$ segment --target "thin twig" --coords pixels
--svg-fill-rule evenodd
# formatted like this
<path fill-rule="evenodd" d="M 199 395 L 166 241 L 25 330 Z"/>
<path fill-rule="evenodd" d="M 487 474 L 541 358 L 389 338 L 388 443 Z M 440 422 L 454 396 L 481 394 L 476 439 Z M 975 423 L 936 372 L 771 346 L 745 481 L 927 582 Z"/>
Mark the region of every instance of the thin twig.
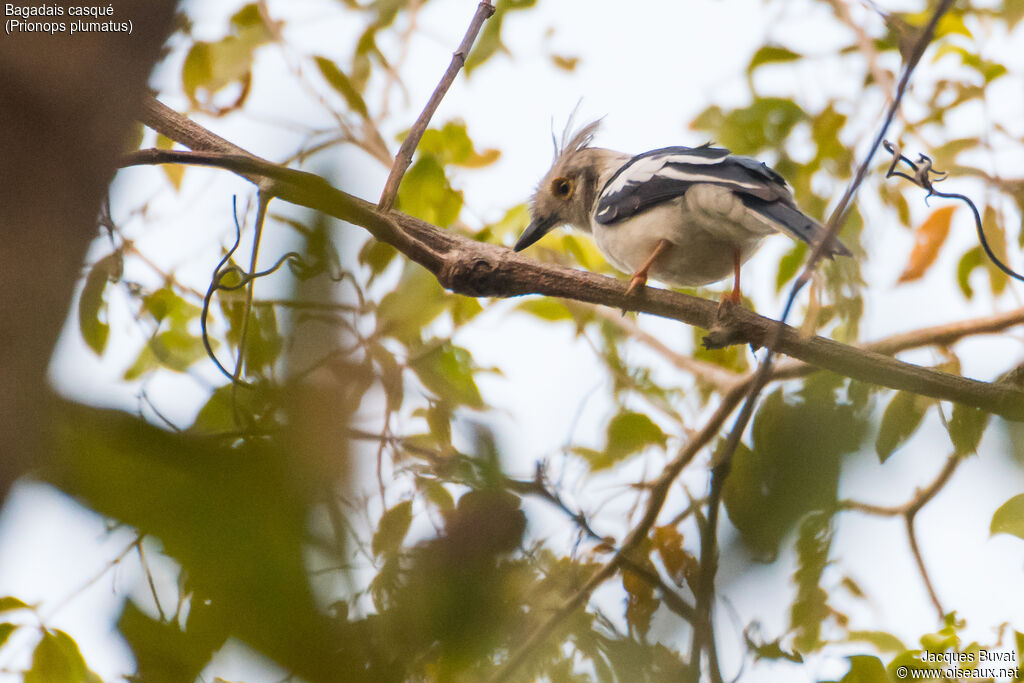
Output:
<path fill-rule="evenodd" d="M 402 179 L 412 160 L 413 154 L 429 124 L 431 118 L 461 69 L 484 22 L 494 13 L 495 9 L 489 0 L 483 0 L 478 6 L 459 48 L 454 52 L 449 66 L 414 124 L 402 144 L 392 166 L 391 170 L 378 204 L 378 209 L 384 213 L 392 208 Z"/>

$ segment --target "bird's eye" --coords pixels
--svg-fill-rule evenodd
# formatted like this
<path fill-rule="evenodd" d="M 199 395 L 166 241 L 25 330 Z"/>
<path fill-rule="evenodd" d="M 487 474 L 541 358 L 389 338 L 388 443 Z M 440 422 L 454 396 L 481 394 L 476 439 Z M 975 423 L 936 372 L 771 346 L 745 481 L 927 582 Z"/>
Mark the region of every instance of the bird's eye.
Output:
<path fill-rule="evenodd" d="M 571 196 L 574 188 L 572 180 L 566 177 L 558 177 L 553 180 L 551 184 L 551 190 L 553 195 L 557 198 L 562 199 L 566 199 Z"/>

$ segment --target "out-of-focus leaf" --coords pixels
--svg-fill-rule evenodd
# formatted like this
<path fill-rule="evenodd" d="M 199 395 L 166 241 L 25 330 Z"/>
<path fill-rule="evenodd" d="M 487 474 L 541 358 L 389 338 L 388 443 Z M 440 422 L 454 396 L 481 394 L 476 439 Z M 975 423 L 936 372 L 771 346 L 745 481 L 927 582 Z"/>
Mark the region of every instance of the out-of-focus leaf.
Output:
<path fill-rule="evenodd" d="M 434 155 L 422 155 L 417 162 L 413 164 L 402 180 L 398 193 L 396 207 L 404 212 L 441 227 L 447 227 L 456 220 L 462 208 L 463 194 L 451 187 L 442 165 Z"/>
<path fill-rule="evenodd" d="M 787 251 L 779 261 L 778 270 L 776 280 L 776 293 L 781 292 L 782 288 L 796 275 L 806 256 L 807 246 L 805 242 L 796 242 L 791 249 Z"/>
<path fill-rule="evenodd" d="M 432 128 L 425 131 L 417 149 L 421 155 L 434 155 L 442 166 L 452 164 L 472 168 L 477 168 L 493 164 L 500 156 L 500 151 L 496 149 L 488 149 L 478 152 L 469 136 L 466 124 L 462 121 L 447 121 L 440 129 Z"/>
<path fill-rule="evenodd" d="M 341 94 L 350 108 L 365 119 L 369 118 L 367 106 L 363 98 L 347 76 L 337 65 L 334 61 L 322 56 L 315 56 L 314 60 L 322 75 L 331 87 Z"/>
<path fill-rule="evenodd" d="M 118 629 L 131 648 L 136 662 L 136 678 L 153 683 L 167 683 L 195 680 L 216 651 L 222 647 L 227 638 L 226 629 L 203 624 L 204 612 L 209 610 L 197 600 L 191 604 L 185 631 L 178 624 L 158 621 L 146 615 L 131 602 L 127 602 L 118 621 Z"/>
<path fill-rule="evenodd" d="M 401 545 L 409 529 L 412 518 L 412 501 L 407 500 L 397 504 L 385 512 L 380 519 L 377 530 L 372 539 L 372 550 L 375 556 L 379 556 L 397 552 Z"/>
<path fill-rule="evenodd" d="M 904 443 L 916 432 L 930 406 L 935 402 L 931 399 L 908 392 L 901 391 L 896 393 L 890 401 L 883 415 L 875 446 L 880 462 L 884 462 Z"/>
<path fill-rule="evenodd" d="M 395 289 L 384 296 L 377 309 L 378 333 L 402 340 L 418 337 L 426 326 L 445 310 L 446 295 L 444 290 L 429 271 L 410 261 L 405 264 L 400 282 Z"/>
<path fill-rule="evenodd" d="M 457 327 L 461 327 L 481 313 L 484 309 L 478 298 L 455 294 L 448 297 L 453 324 Z"/>
<path fill-rule="evenodd" d="M 573 317 L 567 306 L 561 300 L 547 297 L 525 299 L 515 307 L 516 309 L 530 314 L 546 321 L 552 322 L 566 320 L 572 320 Z"/>
<path fill-rule="evenodd" d="M 952 217 L 955 211 L 956 206 L 946 206 L 936 209 L 915 231 L 915 243 L 906 265 L 898 280 L 899 284 L 920 279 L 934 262 L 949 232 Z"/>
<path fill-rule="evenodd" d="M 974 291 L 970 284 L 970 277 L 974 270 L 984 264 L 986 257 L 980 244 L 966 251 L 958 262 L 957 273 L 957 282 L 962 292 L 967 299 L 972 299 Z"/>
<path fill-rule="evenodd" d="M 105 293 L 109 282 L 117 281 L 121 277 L 122 269 L 122 261 L 120 252 L 114 252 L 98 260 L 89 271 L 78 302 L 78 310 L 79 328 L 83 339 L 94 353 L 102 355 L 109 336 L 109 324 L 101 318 L 101 313 L 105 313 L 106 305 Z"/>
<path fill-rule="evenodd" d="M 835 382 L 825 382 L 828 376 L 824 374 L 808 380 L 799 396 L 786 398 L 781 389 L 766 397 L 754 418 L 752 427 L 753 450 L 741 443 L 733 456 L 731 473 L 724 487 L 723 500 L 730 519 L 739 531 L 744 542 L 758 557 L 769 559 L 776 556 L 779 544 L 791 526 L 810 511 L 831 509 L 835 505 L 841 456 L 858 450 L 867 427 L 866 416 L 849 404 L 835 402 Z"/>
<path fill-rule="evenodd" d="M 770 642 L 758 642 L 753 639 L 749 633 L 745 632 L 744 637 L 746 646 L 754 655 L 756 661 L 763 659 L 772 660 L 777 660 L 784 659 L 796 663 L 803 663 L 803 656 L 798 652 L 791 652 L 783 649 L 780 638 Z"/>
<path fill-rule="evenodd" d="M 653 445 L 664 446 L 668 438 L 663 431 L 645 414 L 622 410 L 608 424 L 606 435 L 606 447 L 600 452 L 582 449 L 573 449 L 579 454 L 587 458 L 592 470 L 596 471 L 610 467 L 629 456 Z"/>
<path fill-rule="evenodd" d="M 756 68 L 764 64 L 773 63 L 781 63 L 795 61 L 802 58 L 802 55 L 787 48 L 780 46 L 766 45 L 757 50 L 751 59 L 747 67 L 747 73 L 749 77 Z"/>
<path fill-rule="evenodd" d="M 1009 27 L 1012 28 L 1024 17 L 1024 0 L 1004 0 L 1003 5 L 1002 14 L 1005 18 Z"/>
<path fill-rule="evenodd" d="M 473 237 L 479 241 L 503 243 L 510 246 L 529 223 L 530 219 L 529 209 L 525 202 L 514 206 L 507 210 L 501 219 L 493 223 L 489 223 Z"/>
<path fill-rule="evenodd" d="M 987 241 L 992 251 L 1001 262 L 1007 263 L 1007 243 L 1005 231 L 993 206 L 986 206 L 983 215 L 983 226 Z M 1003 292 L 1008 284 L 1009 280 L 1008 276 L 995 265 L 987 255 L 984 262 L 988 269 L 991 289 L 994 296 Z"/>
<path fill-rule="evenodd" d="M 836 111 L 834 107 L 834 103 L 830 102 L 827 108 L 813 118 L 811 127 L 812 137 L 817 147 L 817 154 L 815 160 L 815 166 L 824 161 L 832 162 L 827 168 L 839 177 L 849 177 L 852 160 L 852 154 L 850 148 L 841 141 L 839 135 L 846 124 L 847 116 Z"/>
<path fill-rule="evenodd" d="M 955 449 L 958 454 L 968 454 L 976 451 L 989 420 L 990 414 L 983 410 L 955 403 L 949 423 L 949 433 Z"/>
<path fill-rule="evenodd" d="M 738 154 L 753 154 L 763 150 L 781 147 L 782 143 L 796 124 L 808 118 L 805 112 L 791 100 L 782 98 L 764 97 L 755 99 L 751 105 L 726 112 L 716 105 L 710 107 L 696 117 L 690 126 L 695 129 L 708 131 L 717 142 Z"/>
<path fill-rule="evenodd" d="M 455 505 L 454 499 L 448 489 L 440 482 L 434 479 L 418 478 L 416 482 L 417 487 L 423 494 L 426 500 L 428 501 L 440 511 L 445 514 L 449 513 L 454 509 Z"/>
<path fill-rule="evenodd" d="M 657 551 L 666 569 L 676 585 L 682 587 L 686 581 L 693 587 L 698 569 L 698 560 L 684 548 L 682 535 L 675 526 L 669 525 L 655 527 L 652 531 L 651 538 L 654 547 Z"/>
<path fill-rule="evenodd" d="M 161 168 L 175 190 L 180 190 L 184 175 L 185 169 L 185 165 L 179 164 L 162 164 Z M 162 134 L 158 134 L 156 142 L 157 149 L 169 150 L 173 149 L 175 142 Z"/>
<path fill-rule="evenodd" d="M 31 606 L 20 599 L 12 596 L 7 596 L 3 597 L 0 597 L 0 613 L 9 611 L 13 611 L 23 609 L 31 609 Z"/>
<path fill-rule="evenodd" d="M 201 312 L 201 308 L 187 301 L 176 293 L 171 287 L 167 286 L 159 289 L 143 297 L 142 311 L 150 313 L 156 321 L 161 322 L 166 320 L 173 326 L 181 326 L 198 317 Z"/>
<path fill-rule="evenodd" d="M 981 75 L 986 84 L 1008 73 L 1006 66 L 1000 63 L 983 59 L 981 56 L 962 47 L 951 43 L 943 43 L 936 51 L 932 61 L 937 61 L 947 54 L 956 54 L 963 65 L 974 70 Z"/>
<path fill-rule="evenodd" d="M 865 642 L 870 644 L 878 650 L 882 652 L 900 652 L 907 649 L 901 640 L 891 633 L 881 631 L 853 630 L 848 632 L 846 639 L 852 642 Z"/>
<path fill-rule="evenodd" d="M 558 68 L 570 72 L 574 71 L 580 62 L 580 58 L 576 56 L 567 56 L 552 54 L 551 59 L 552 63 Z"/>
<path fill-rule="evenodd" d="M 651 619 L 660 602 L 655 598 L 653 585 L 627 569 L 622 569 L 622 583 L 627 595 L 626 619 L 631 628 L 642 636 L 646 636 L 650 628 Z"/>
<path fill-rule="evenodd" d="M 185 58 L 182 69 L 183 89 L 195 106 L 209 105 L 209 102 L 202 102 L 199 97 L 201 89 L 212 96 L 230 83 L 243 82 L 243 100 L 247 90 L 246 84 L 251 77 L 251 69 L 255 51 L 260 46 L 270 41 L 272 37 L 271 29 L 264 23 L 256 3 L 250 3 L 239 10 L 231 19 L 231 33 L 217 42 L 198 41 L 193 44 Z M 240 100 L 232 106 L 241 105 Z"/>
<path fill-rule="evenodd" d="M 473 408 L 484 408 L 483 400 L 473 376 L 474 368 L 470 352 L 463 348 L 454 345 L 449 341 L 445 341 L 416 356 L 408 362 L 425 387 L 444 401 Z"/>
<path fill-rule="evenodd" d="M 991 535 L 1006 533 L 1024 539 L 1024 494 L 1018 494 L 1008 500 L 996 510 L 991 521 L 990 528 Z"/>
<path fill-rule="evenodd" d="M 183 566 L 199 604 L 209 607 L 209 628 L 222 628 L 307 680 L 383 680 L 355 639 L 338 636 L 337 627 L 319 612 L 308 581 L 306 559 L 309 513 L 322 499 L 322 483 L 310 473 L 302 455 L 260 439 L 248 440 L 239 448 L 220 448 L 208 440 L 168 432 L 120 412 L 64 404 L 57 423 L 53 448 L 38 468 L 39 476 L 97 512 L 159 539 L 165 552 Z M 46 682 L 70 679 L 51 677 Z"/>
<path fill-rule="evenodd" d="M 23 683 L 102 683 L 100 678 L 88 669 L 76 642 L 64 631 L 43 629 L 42 638 L 34 650 L 31 667 L 24 675 Z"/>
<path fill-rule="evenodd" d="M 939 169 L 946 169 L 954 166 L 958 155 L 964 151 L 977 148 L 981 143 L 980 139 L 976 138 L 959 138 L 951 140 L 936 148 L 930 151 L 930 155 L 933 160 L 933 167 Z"/>
<path fill-rule="evenodd" d="M 876 656 L 862 655 L 853 655 L 848 658 L 850 662 L 850 669 L 845 676 L 841 679 L 840 683 L 889 683 L 889 678 L 881 661 Z"/>
<path fill-rule="evenodd" d="M 790 609 L 790 624 L 795 633 L 793 644 L 798 651 L 807 652 L 817 650 L 821 643 L 820 631 L 822 623 L 831 613 L 828 603 L 828 593 L 818 585 L 827 562 L 832 540 L 831 518 L 828 513 L 814 512 L 804 518 L 800 526 L 796 544 L 798 566 L 793 577 L 797 587 L 796 597 Z"/>
<path fill-rule="evenodd" d="M 234 385 L 229 383 L 214 390 L 205 404 L 200 409 L 189 431 L 207 434 L 215 434 L 235 431 L 244 426 L 237 423 L 236 416 L 258 417 L 265 411 L 266 397 L 260 386 Z"/>
<path fill-rule="evenodd" d="M 530 8 L 536 5 L 536 0 L 497 0 L 494 13 L 484 25 L 472 50 L 466 60 L 464 68 L 468 76 L 499 51 L 508 52 L 502 41 L 501 34 L 504 21 L 508 12 Z"/>
<path fill-rule="evenodd" d="M 392 245 L 370 238 L 364 244 L 358 254 L 358 259 L 360 263 L 368 266 L 371 271 L 371 277 L 367 284 L 372 284 L 373 280 L 383 272 L 393 261 L 398 252 Z"/>
<path fill-rule="evenodd" d="M 6 643 L 9 638 L 18 627 L 17 625 L 8 622 L 0 623 L 0 649 Z"/>

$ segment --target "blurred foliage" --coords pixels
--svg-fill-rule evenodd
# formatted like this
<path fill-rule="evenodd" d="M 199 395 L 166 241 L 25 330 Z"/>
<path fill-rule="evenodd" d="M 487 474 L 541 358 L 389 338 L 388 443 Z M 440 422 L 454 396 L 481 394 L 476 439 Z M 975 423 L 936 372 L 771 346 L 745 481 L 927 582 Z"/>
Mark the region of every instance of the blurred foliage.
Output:
<path fill-rule="evenodd" d="M 225 257 L 221 287 L 203 300 L 210 283 L 160 271 L 116 225 L 107 226 L 109 242 L 85 270 L 76 310 L 82 342 L 107 361 L 116 345 L 125 383 L 140 387 L 140 416 L 68 404 L 38 476 L 119 525 L 126 525 L 178 572 L 174 610 L 136 596 L 126 602 L 116 624 L 138 663 L 134 681 L 194 681 L 229 639 L 237 639 L 308 681 L 483 681 L 587 583 L 637 523 L 652 480 L 753 363 L 745 346 L 709 351 L 700 346 L 703 330 L 643 341 L 632 322 L 579 302 L 529 297 L 504 308 L 565 330 L 593 351 L 599 387 L 577 387 L 580 403 L 599 390 L 612 403 L 598 432 L 579 435 L 572 425 L 558 455 L 544 454 L 533 479 L 515 480 L 504 468 L 522 471 L 518 438 L 490 432 L 498 368 L 482 367 L 472 332 L 501 324 L 499 306 L 446 292 L 431 274 L 370 237 L 315 217 L 270 213 L 266 226 L 288 232 L 297 255 L 274 281 L 282 297 L 264 299 L 245 290 L 245 254 L 204 254 L 211 266 Z M 722 499 L 745 559 L 722 553 L 734 578 L 751 570 L 746 561 L 796 557 L 790 593 L 764 609 L 788 602 L 786 631 L 761 637 L 756 622 L 741 624 L 754 681 L 760 659 L 798 667 L 810 653 L 849 662 L 842 683 L 891 681 L 897 666 L 932 668 L 921 656 L 978 651 L 979 643 L 961 644 L 962 623 L 952 614 L 913 649 L 849 607 L 871 600 L 843 571 L 832 540 L 842 525 L 840 487 L 845 461 L 873 441 L 883 467 L 939 412 L 956 458 L 977 452 L 990 421 L 986 413 L 819 372 L 771 386 L 735 454 Z M 928 14 L 882 14 L 865 5 L 857 30 L 822 32 L 840 37 L 811 53 L 780 43 L 771 26 L 746 63 L 743 97 L 709 102 L 690 125 L 734 152 L 762 156 L 788 179 L 800 205 L 823 221 L 853 174 L 866 128 L 862 102 L 883 101 Z M 344 145 L 369 153 L 365 163 L 388 162 L 408 123 L 388 110 L 405 96 L 405 51 L 429 2 L 344 0 L 332 7 L 359 35 L 334 56 L 306 53 L 301 28 L 270 15 L 263 3 L 240 4 L 217 37 L 197 39 L 185 13 L 177 36 L 182 90 L 193 113 L 242 115 L 262 73 L 259 58 L 283 53 L 300 66 L 291 71 L 331 115 L 337 130 L 308 130 L 294 161 Z M 686 610 L 698 587 L 705 501 L 686 478 L 631 552 L 612 593 L 571 612 L 530 655 L 517 680 L 693 681 Z M 915 107 L 906 107 L 892 136 L 928 151 L 937 168 L 986 183 L 983 226 L 998 255 L 1023 242 L 1024 181 L 972 166 L 1003 143 L 1020 150 L 1007 122 L 946 130 L 946 119 L 977 111 L 1013 67 L 993 62 L 984 46 L 990 32 L 1010 29 L 1024 17 L 1024 2 L 1006 0 L 999 9 L 962 2 L 939 26 L 940 41 L 923 60 L 939 77 L 914 83 Z M 955 280 L 965 298 L 1006 299 L 1009 280 L 986 260 L 981 249 L 954 238 L 964 227 L 952 209 L 941 205 L 922 218 L 915 187 L 870 181 L 860 191 L 873 200 L 852 208 L 840 236 L 858 257 L 822 264 L 805 327 L 844 342 L 858 342 L 868 260 L 862 233 L 870 228 L 905 267 L 899 281 Z M 501 162 L 501 151 L 476 139 L 478 124 L 451 118 L 428 128 L 398 191 L 398 209 L 473 239 L 510 245 L 529 220 L 525 203 L 480 216 L 459 179 Z M 97 681 L 72 638 L 46 625 L 35 605 L 0 597 L 0 648 L 20 629 L 37 634 L 25 681 Z M 505 39 L 536 0 L 499 0 L 466 62 L 466 75 L 484 78 L 489 61 L 509 52 Z M 209 391 L 188 425 L 163 419 L 145 389 L 170 373 L 192 378 Z M 614 274 L 587 236 L 553 233 L 531 252 L 538 260 Z M 994 511 L 990 532 L 1024 538 L 1024 498 L 1018 494 Z M 804 84 L 820 63 L 831 62 L 857 83 L 856 93 L 829 86 L 809 97 Z M 787 247 L 775 266 L 775 294 L 781 294 L 801 270 L 809 250 L 801 242 Z M 228 369 L 244 360 L 238 383 L 213 382 L 200 322 L 207 308 L 206 342 Z M 571 77 L 586 61 L 551 51 L 545 63 Z M 164 167 L 167 190 L 188 202 L 182 167 Z M 841 2 L 822 2 L 833 28 L 850 28 Z M 558 531 L 533 505 L 542 502 L 565 516 L 569 531 Z M 941 349 L 943 371 L 961 372 L 954 350 Z M 689 467 L 702 475 L 707 457 Z M 139 277 L 139 263 L 158 272 Z"/>

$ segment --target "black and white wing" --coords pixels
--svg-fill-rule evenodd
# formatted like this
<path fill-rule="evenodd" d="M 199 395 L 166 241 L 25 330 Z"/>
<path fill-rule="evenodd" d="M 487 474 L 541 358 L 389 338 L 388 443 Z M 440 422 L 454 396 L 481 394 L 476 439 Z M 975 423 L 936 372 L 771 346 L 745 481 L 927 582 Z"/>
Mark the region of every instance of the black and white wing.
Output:
<path fill-rule="evenodd" d="M 713 184 L 728 188 L 735 193 L 747 208 L 767 219 L 782 232 L 812 244 L 825 233 L 822 226 L 797 208 L 783 178 L 764 163 L 749 157 L 733 155 L 726 149 L 705 145 L 697 148 L 669 147 L 650 151 L 632 158 L 609 179 L 600 193 L 594 219 L 600 224 L 610 225 L 626 219 L 655 205 L 682 196 L 694 184 Z M 830 251 L 835 254 L 850 255 L 845 246 L 837 241 Z"/>

